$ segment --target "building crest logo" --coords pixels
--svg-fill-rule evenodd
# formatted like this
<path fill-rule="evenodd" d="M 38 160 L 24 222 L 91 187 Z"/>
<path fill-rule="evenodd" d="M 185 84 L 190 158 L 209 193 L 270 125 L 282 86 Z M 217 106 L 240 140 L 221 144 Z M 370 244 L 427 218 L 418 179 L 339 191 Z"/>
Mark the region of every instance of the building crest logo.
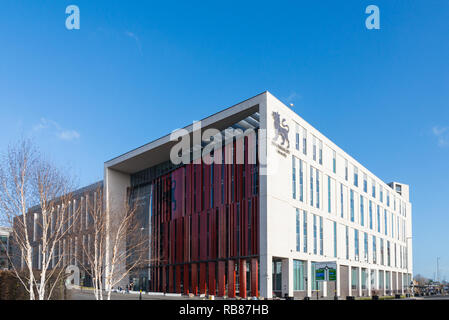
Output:
<path fill-rule="evenodd" d="M 289 153 L 289 144 L 290 146 L 288 135 L 289 131 L 289 127 L 286 123 L 286 119 L 284 117 L 281 122 L 281 117 L 279 113 L 273 110 L 272 114 L 274 121 L 275 136 L 272 141 L 272 143 L 278 147 L 278 151 L 281 155 L 286 156 L 287 153 Z M 281 140 L 280 144 L 276 143 L 280 136 Z M 288 145 L 284 146 L 285 142 Z"/>

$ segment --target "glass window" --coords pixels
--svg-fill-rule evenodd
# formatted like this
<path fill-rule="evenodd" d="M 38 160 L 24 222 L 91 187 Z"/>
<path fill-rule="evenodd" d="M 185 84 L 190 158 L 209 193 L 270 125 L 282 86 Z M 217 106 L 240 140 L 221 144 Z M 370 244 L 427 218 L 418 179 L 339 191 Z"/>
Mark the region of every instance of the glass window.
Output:
<path fill-rule="evenodd" d="M 320 174 L 318 169 L 316 169 L 316 190 L 317 194 L 316 199 L 316 207 L 319 208 L 320 208 L 320 182 L 319 184 L 320 178 Z"/>
<path fill-rule="evenodd" d="M 367 180 L 367 176 L 364 172 L 363 177 L 363 190 L 366 194 L 368 191 L 367 191 L 368 189 Z"/>
<path fill-rule="evenodd" d="M 346 245 L 346 259 L 349 260 L 349 230 L 347 226 L 346 227 L 346 231 L 345 229 L 346 233 L 345 235 Z"/>
<path fill-rule="evenodd" d="M 316 254 L 317 254 L 317 226 L 316 215 L 313 215 L 313 247 L 313 253 Z"/>
<path fill-rule="evenodd" d="M 328 178 L 328 206 L 328 213 L 331 213 L 331 203 L 332 205 L 331 198 L 331 179 L 329 175 Z"/>
<path fill-rule="evenodd" d="M 391 214 L 391 237 L 394 238 L 394 216 L 395 215 Z"/>
<path fill-rule="evenodd" d="M 384 265 L 384 243 L 382 237 L 380 240 L 380 256 L 381 254 L 380 261 L 381 265 Z"/>
<path fill-rule="evenodd" d="M 354 192 L 351 188 L 350 193 L 350 218 L 351 222 L 354 222 L 354 214 L 355 216 L 354 211 Z"/>
<path fill-rule="evenodd" d="M 386 290 L 390 290 L 390 273 L 391 272 L 387 271 L 385 273 L 385 286 Z"/>
<path fill-rule="evenodd" d="M 307 212 L 305 211 L 303 211 L 303 252 L 306 253 L 307 253 L 308 250 L 307 245 Z"/>
<path fill-rule="evenodd" d="M 358 274 L 358 268 L 351 267 L 351 289 L 355 290 L 358 289 L 358 281 L 359 283 Z"/>
<path fill-rule="evenodd" d="M 310 206 L 314 207 L 314 196 L 313 198 L 314 190 L 314 169 L 311 165 L 310 167 Z"/>
<path fill-rule="evenodd" d="M 296 251 L 300 251 L 300 217 L 300 211 L 297 207 L 296 209 Z"/>
<path fill-rule="evenodd" d="M 374 180 L 372 180 L 372 197 L 375 198 L 376 196 L 376 184 Z"/>
<path fill-rule="evenodd" d="M 387 241 L 387 265 L 389 266 L 391 265 L 390 252 L 390 241 Z"/>
<path fill-rule="evenodd" d="M 354 186 L 358 186 L 358 169 L 355 165 L 353 168 L 354 168 Z"/>
<path fill-rule="evenodd" d="M 360 220 L 361 226 L 364 226 L 364 200 L 363 196 L 360 196 Z"/>
<path fill-rule="evenodd" d="M 300 128 L 299 130 L 299 125 L 296 125 L 296 132 L 295 137 L 296 139 L 295 144 L 296 150 L 299 150 L 300 138 L 300 134 L 299 132 Z"/>
<path fill-rule="evenodd" d="M 305 271 L 306 265 L 304 261 L 297 260 L 293 260 L 293 276 L 294 290 L 297 291 L 301 291 L 305 290 L 305 281 L 306 273 Z"/>
<path fill-rule="evenodd" d="M 316 281 L 316 271 L 315 273 L 316 267 L 316 263 L 314 262 L 311 263 L 312 271 L 312 281 L 311 283 L 313 292 L 315 290 L 320 290 L 321 288 L 321 283 L 320 281 Z"/>
<path fill-rule="evenodd" d="M 302 203 L 304 200 L 304 182 L 303 165 L 303 161 L 301 160 L 299 160 L 299 199 Z"/>
<path fill-rule="evenodd" d="M 313 134 L 312 138 L 313 148 L 312 152 L 313 150 L 312 157 L 313 155 L 313 160 L 316 161 L 317 159 L 317 145 L 316 140 L 317 140 L 315 136 Z"/>
<path fill-rule="evenodd" d="M 321 140 L 319 140 L 319 164 L 321 164 L 322 166 L 323 162 L 323 144 Z"/>
<path fill-rule="evenodd" d="M 372 231 L 373 228 L 373 223 L 372 208 L 372 202 L 370 199 L 369 204 L 369 226 Z"/>
<path fill-rule="evenodd" d="M 307 131 L 304 127 L 303 129 L 303 154 L 306 155 L 307 153 Z"/>
<path fill-rule="evenodd" d="M 320 223 L 320 255 L 323 255 L 323 219 L 320 215 L 319 219 Z"/>
<path fill-rule="evenodd" d="M 368 235 L 365 231 L 364 236 L 364 261 L 367 262 L 368 262 Z"/>
<path fill-rule="evenodd" d="M 336 173 L 336 153 L 337 152 L 333 151 L 333 173 Z"/>
<path fill-rule="evenodd" d="M 334 257 L 337 257 L 337 224 L 334 220 L 333 224 L 334 236 Z"/>
<path fill-rule="evenodd" d="M 378 204 L 377 206 L 377 230 L 380 234 L 381 230 L 381 226 L 380 213 L 380 208 Z"/>
<path fill-rule="evenodd" d="M 387 225 L 388 217 L 387 218 L 388 214 L 386 208 L 384 211 L 384 232 L 386 236 L 388 234 L 387 229 L 388 231 L 388 223 Z"/>
<path fill-rule="evenodd" d="M 379 271 L 379 289 L 384 289 L 384 272 L 380 270 Z"/>
<path fill-rule="evenodd" d="M 376 237 L 374 236 L 372 236 L 373 244 L 373 264 L 376 264 L 377 262 L 377 256 L 376 241 Z"/>
<path fill-rule="evenodd" d="M 358 230 L 356 229 L 354 229 L 354 240 L 355 256 L 355 260 L 358 261 L 359 259 L 359 243 Z"/>
<path fill-rule="evenodd" d="M 343 184 L 340 183 L 340 208 L 341 218 L 344 218 L 344 203 L 343 188 Z"/>
<path fill-rule="evenodd" d="M 372 290 L 376 290 L 376 274 L 375 270 L 371 269 L 370 271 L 371 287 Z"/>
<path fill-rule="evenodd" d="M 292 195 L 293 199 L 296 199 L 296 159 L 293 155 L 292 157 Z"/>
<path fill-rule="evenodd" d="M 362 282 L 361 284 L 362 290 L 368 289 L 367 288 L 367 269 L 363 268 L 361 270 L 361 278 Z"/>
<path fill-rule="evenodd" d="M 345 158 L 345 180 L 348 181 L 348 162 Z"/>
<path fill-rule="evenodd" d="M 383 188 L 384 187 L 380 186 L 380 202 L 383 202 Z"/>

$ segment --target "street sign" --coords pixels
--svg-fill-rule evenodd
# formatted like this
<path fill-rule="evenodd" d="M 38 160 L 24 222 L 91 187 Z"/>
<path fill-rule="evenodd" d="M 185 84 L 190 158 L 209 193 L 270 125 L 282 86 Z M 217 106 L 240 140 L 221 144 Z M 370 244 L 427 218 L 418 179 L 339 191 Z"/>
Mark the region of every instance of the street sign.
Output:
<path fill-rule="evenodd" d="M 336 269 L 329 269 L 328 272 L 328 281 L 336 281 L 337 276 L 336 275 Z"/>
<path fill-rule="evenodd" d="M 323 268 L 319 268 L 321 269 L 316 269 L 315 272 L 315 277 L 316 281 L 326 281 L 326 270 Z"/>
<path fill-rule="evenodd" d="M 336 281 L 336 273 L 337 267 L 336 262 L 332 261 L 327 261 L 329 262 L 319 262 L 315 263 L 315 277 L 316 281 Z"/>

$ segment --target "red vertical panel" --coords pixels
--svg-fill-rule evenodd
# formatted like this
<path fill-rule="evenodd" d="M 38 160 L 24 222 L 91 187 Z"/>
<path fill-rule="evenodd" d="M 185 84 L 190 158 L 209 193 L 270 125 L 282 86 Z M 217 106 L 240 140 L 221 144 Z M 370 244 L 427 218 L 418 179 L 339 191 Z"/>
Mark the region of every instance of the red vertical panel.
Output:
<path fill-rule="evenodd" d="M 234 298 L 235 296 L 235 268 L 234 261 L 232 260 L 228 260 L 228 291 L 227 296 L 230 298 Z"/>
<path fill-rule="evenodd" d="M 234 219 L 234 205 L 232 204 L 230 204 L 228 208 L 228 214 L 229 216 L 228 221 L 228 236 L 227 234 L 228 240 L 228 244 L 229 242 L 228 249 L 228 253 L 229 257 L 233 257 L 234 255 L 234 229 L 233 225 Z"/>
<path fill-rule="evenodd" d="M 192 236 L 191 234 L 192 240 L 192 252 L 191 257 L 192 261 L 194 261 L 198 260 L 198 213 L 193 213 L 192 216 Z"/>
<path fill-rule="evenodd" d="M 216 259 L 217 257 L 217 239 L 218 235 L 216 234 L 216 230 L 217 230 L 216 226 L 217 220 L 216 222 L 218 208 L 215 208 L 210 211 L 210 228 L 209 226 L 210 234 L 210 253 L 208 253 L 209 257 L 209 259 Z"/>
<path fill-rule="evenodd" d="M 208 274 L 209 272 L 208 281 L 208 294 L 211 295 L 216 295 L 216 281 L 215 266 L 215 262 L 209 262 L 208 265 L 209 263 Z"/>
<path fill-rule="evenodd" d="M 198 279 L 197 263 L 196 265 L 195 263 L 191 265 L 191 281 L 192 293 L 196 295 L 198 294 Z"/>
<path fill-rule="evenodd" d="M 202 210 L 202 196 L 201 198 L 202 192 L 202 165 L 198 164 L 200 165 L 195 165 L 196 173 L 196 210 L 197 212 Z"/>
<path fill-rule="evenodd" d="M 239 274 L 239 293 L 240 297 L 245 298 L 246 298 L 247 294 L 246 289 L 246 260 L 244 259 L 240 259 Z"/>
<path fill-rule="evenodd" d="M 182 216 L 185 216 L 185 212 L 186 210 L 185 205 L 186 207 L 185 200 L 186 200 L 185 195 L 185 179 L 186 169 L 187 168 L 183 167 L 178 170 L 182 171 L 180 173 L 180 183 L 181 185 L 179 197 L 180 197 L 179 201 L 181 202 L 181 206 L 180 207 Z"/>
<path fill-rule="evenodd" d="M 258 262 L 257 258 L 252 258 L 251 261 L 251 273 L 250 271 L 251 277 L 251 296 L 258 296 Z"/>
<path fill-rule="evenodd" d="M 164 263 L 168 263 L 169 255 L 168 239 L 169 233 L 169 225 L 168 223 L 164 223 L 163 225 L 164 229 L 163 246 L 163 261 Z"/>
<path fill-rule="evenodd" d="M 175 267 L 176 271 L 176 293 L 181 293 L 181 267 L 182 266 L 178 265 Z"/>
<path fill-rule="evenodd" d="M 200 216 L 201 221 L 200 228 L 201 226 L 200 235 L 200 259 L 202 260 L 206 260 L 207 258 L 207 226 L 207 210 L 202 212 Z"/>
<path fill-rule="evenodd" d="M 184 198 L 183 193 L 184 169 L 185 168 L 177 168 L 171 175 L 171 179 L 172 179 L 171 183 L 172 199 L 172 206 L 171 206 L 173 213 L 173 218 L 177 218 L 183 215 L 183 202 Z"/>
<path fill-rule="evenodd" d="M 244 255 L 249 255 L 248 248 L 248 243 L 251 244 L 248 240 L 249 235 L 248 232 L 248 221 L 249 217 L 248 210 L 249 210 L 248 205 L 249 207 L 247 198 L 246 200 L 243 201 L 244 207 L 244 219 L 243 228 L 242 228 L 244 236 L 243 245 L 244 250 Z"/>
<path fill-rule="evenodd" d="M 187 215 L 184 219 L 184 261 L 186 262 L 190 262 L 190 236 L 191 238 L 190 231 L 190 217 L 188 216 Z"/>
<path fill-rule="evenodd" d="M 246 183 L 245 189 L 245 193 L 244 197 L 248 199 L 251 197 L 252 175 L 251 173 L 252 169 L 252 165 L 248 162 L 250 162 L 250 155 L 253 151 L 249 149 L 250 142 L 248 141 L 251 140 L 247 137 L 245 140 L 245 185 Z"/>
<path fill-rule="evenodd" d="M 185 187 L 186 197 L 186 204 L 185 202 L 186 210 L 186 215 L 190 215 L 192 211 L 191 208 L 192 203 L 191 199 L 193 194 L 192 189 L 191 172 L 192 165 L 187 163 L 185 172 L 186 176 L 186 183 Z"/>
<path fill-rule="evenodd" d="M 172 293 L 174 292 L 174 281 L 173 277 L 174 273 L 173 266 L 170 265 L 168 269 L 169 271 L 169 292 Z"/>
<path fill-rule="evenodd" d="M 256 211 L 254 215 L 256 220 L 256 224 L 255 222 L 256 227 L 255 230 L 257 231 L 253 234 L 255 234 L 255 239 L 256 245 L 255 250 L 255 254 L 260 254 L 260 222 L 259 197 L 255 197 L 255 202 L 256 206 L 254 206 Z"/>
<path fill-rule="evenodd" d="M 238 213 L 239 206 L 237 206 L 237 203 L 235 203 L 231 206 L 234 208 L 233 217 L 234 215 L 233 228 L 234 243 L 233 248 L 234 252 L 234 256 L 237 256 L 238 254 L 238 245 L 240 245 L 240 242 L 238 238 L 240 235 L 241 234 L 237 233 L 237 220 L 238 218 L 241 219 L 241 212 L 239 212 Z M 241 222 L 239 225 L 239 228 L 241 228 Z"/>
<path fill-rule="evenodd" d="M 172 258 L 172 263 L 176 263 L 176 226 L 177 220 L 173 220 L 170 222 L 171 226 L 171 232 L 170 237 L 171 237 L 170 241 Z"/>
<path fill-rule="evenodd" d="M 216 207 L 220 205 L 221 203 L 221 171 L 222 167 L 221 160 L 221 156 L 219 161 L 214 155 L 214 177 L 213 181 L 214 187 L 214 206 Z M 215 150 L 216 153 L 219 150 Z M 221 152 L 220 151 L 220 156 L 221 154 Z"/>
<path fill-rule="evenodd" d="M 199 288 L 199 293 L 201 294 L 205 294 L 206 292 L 206 263 L 200 263 L 200 271 Z"/>
<path fill-rule="evenodd" d="M 220 297 L 225 295 L 225 262 L 223 261 L 218 261 L 218 280 L 217 278 L 218 286 L 218 290 L 217 295 L 220 296 Z"/>
<path fill-rule="evenodd" d="M 210 208 L 210 173 L 211 175 L 210 170 L 211 166 L 206 164 L 203 164 L 203 170 L 204 176 L 203 181 L 204 185 L 202 186 L 204 191 L 204 210 Z"/>
<path fill-rule="evenodd" d="M 166 293 L 167 292 L 166 289 L 167 289 L 166 286 L 166 280 L 167 282 L 166 275 L 166 268 L 164 265 L 162 268 L 162 292 Z"/>
<path fill-rule="evenodd" d="M 188 295 L 190 292 L 190 288 L 189 290 L 190 284 L 189 266 L 189 264 L 184 264 L 183 272 L 184 278 L 183 284 L 184 294 Z"/>
<path fill-rule="evenodd" d="M 226 235 L 225 231 L 226 225 L 225 215 L 226 211 L 225 212 L 226 207 L 225 206 L 227 205 L 221 205 L 219 209 L 219 215 L 220 219 L 219 228 L 219 258 L 223 258 L 227 255 L 225 253 L 226 245 Z"/>

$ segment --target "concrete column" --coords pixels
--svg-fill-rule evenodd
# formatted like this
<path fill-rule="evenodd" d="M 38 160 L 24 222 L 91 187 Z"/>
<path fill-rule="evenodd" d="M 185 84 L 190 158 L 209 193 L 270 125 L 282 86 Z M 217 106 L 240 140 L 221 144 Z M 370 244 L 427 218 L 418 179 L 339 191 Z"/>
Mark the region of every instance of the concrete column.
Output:
<path fill-rule="evenodd" d="M 337 296 L 340 296 L 340 264 L 337 263 L 336 278 L 337 276 L 336 285 Z"/>
<path fill-rule="evenodd" d="M 357 267 L 358 271 L 358 295 L 361 296 L 362 296 L 362 277 L 361 272 L 362 274 L 362 269 L 361 267 Z"/>
<path fill-rule="evenodd" d="M 322 291 L 323 297 L 327 297 L 327 291 L 328 283 L 327 281 L 323 281 L 322 284 Z"/>
<path fill-rule="evenodd" d="M 268 298 L 272 298 L 272 256 L 268 255 L 261 255 L 260 258 L 260 295 L 263 297 Z"/>
<path fill-rule="evenodd" d="M 291 297 L 293 296 L 293 260 L 292 258 L 282 259 L 282 294 L 283 298 L 286 294 Z"/>
<path fill-rule="evenodd" d="M 312 280 L 311 265 L 311 261 L 309 260 L 307 260 L 307 296 L 310 297 L 312 296 Z"/>
<path fill-rule="evenodd" d="M 348 291 L 350 296 L 352 296 L 352 267 L 350 264 L 348 267 Z"/>
<path fill-rule="evenodd" d="M 367 268 L 367 284 L 368 296 L 371 296 L 371 269 Z"/>

